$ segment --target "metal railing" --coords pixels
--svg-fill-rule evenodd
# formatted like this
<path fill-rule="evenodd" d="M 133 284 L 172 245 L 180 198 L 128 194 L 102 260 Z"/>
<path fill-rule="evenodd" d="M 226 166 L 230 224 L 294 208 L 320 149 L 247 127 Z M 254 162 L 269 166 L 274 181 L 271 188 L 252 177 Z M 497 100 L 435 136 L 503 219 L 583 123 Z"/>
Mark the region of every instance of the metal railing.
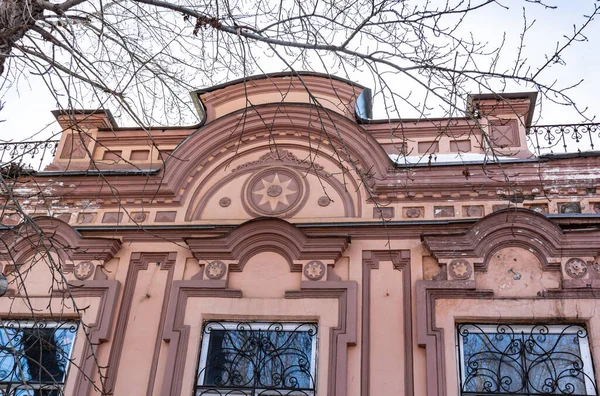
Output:
<path fill-rule="evenodd" d="M 586 124 L 546 125 L 537 125 L 527 128 L 526 135 L 529 146 L 536 155 L 593 151 L 600 148 L 600 123 L 590 123 Z M 12 164 L 34 171 L 40 171 L 52 161 L 58 147 L 59 140 L 11 142 L 0 143 L 0 168 Z"/>
<path fill-rule="evenodd" d="M 589 123 L 587 124 L 553 125 L 538 125 L 529 127 L 526 133 L 529 144 L 533 151 L 537 155 L 545 154 L 570 153 L 593 151 L 600 147 L 600 123 Z"/>
<path fill-rule="evenodd" d="M 37 171 L 42 170 L 52 159 L 56 153 L 56 151 L 60 140 L 46 140 L 44 141 L 34 141 L 16 142 L 0 143 L 0 167 L 4 167 L 11 164 L 17 165 L 21 167 Z"/>

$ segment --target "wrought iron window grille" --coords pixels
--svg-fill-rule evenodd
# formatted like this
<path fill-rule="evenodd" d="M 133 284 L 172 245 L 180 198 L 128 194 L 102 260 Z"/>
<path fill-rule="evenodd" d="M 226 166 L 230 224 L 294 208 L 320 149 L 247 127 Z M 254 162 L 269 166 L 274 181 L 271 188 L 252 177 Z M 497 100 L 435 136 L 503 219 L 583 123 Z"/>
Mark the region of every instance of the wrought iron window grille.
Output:
<path fill-rule="evenodd" d="M 247 395 L 252 396 L 274 395 L 283 396 L 313 396 L 315 391 L 317 344 L 317 333 L 318 327 L 317 323 L 241 322 L 206 322 L 203 329 L 200 355 L 195 387 L 195 396 Z"/>
<path fill-rule="evenodd" d="M 71 360 L 71 355 L 75 338 L 78 328 L 78 323 L 71 321 L 64 321 L 60 322 L 49 320 L 30 321 L 9 320 L 0 322 L 0 396 L 64 396 L 63 389 Z"/>
<path fill-rule="evenodd" d="M 543 395 L 563 395 L 580 396 L 597 395 L 597 390 L 586 328 L 580 325 L 550 325 L 458 324 L 457 349 L 461 396 L 514 395 L 526 396 Z"/>

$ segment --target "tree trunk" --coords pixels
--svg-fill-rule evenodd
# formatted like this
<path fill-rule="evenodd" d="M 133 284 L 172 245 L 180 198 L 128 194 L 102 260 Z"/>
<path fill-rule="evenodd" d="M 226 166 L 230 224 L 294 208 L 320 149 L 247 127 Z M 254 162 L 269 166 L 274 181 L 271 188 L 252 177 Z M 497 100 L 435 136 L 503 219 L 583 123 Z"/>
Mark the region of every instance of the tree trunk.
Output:
<path fill-rule="evenodd" d="M 43 14 L 43 10 L 35 0 L 0 0 L 0 75 L 4 74 L 6 61 L 12 50 L 15 43 L 21 39 Z"/>

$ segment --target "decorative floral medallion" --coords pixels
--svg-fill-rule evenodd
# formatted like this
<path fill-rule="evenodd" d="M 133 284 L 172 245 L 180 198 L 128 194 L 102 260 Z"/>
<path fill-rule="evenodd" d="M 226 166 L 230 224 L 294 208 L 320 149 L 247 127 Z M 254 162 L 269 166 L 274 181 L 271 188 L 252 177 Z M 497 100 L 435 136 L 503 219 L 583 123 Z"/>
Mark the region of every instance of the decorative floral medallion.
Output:
<path fill-rule="evenodd" d="M 570 277 L 575 278 L 581 278 L 585 276 L 587 272 L 587 264 L 582 260 L 578 258 L 572 258 L 566 262 L 565 267 L 565 271 Z"/>
<path fill-rule="evenodd" d="M 468 217 L 482 217 L 483 215 L 483 207 L 481 206 L 474 205 L 470 205 L 466 207 L 466 212 Z"/>
<path fill-rule="evenodd" d="M 320 196 L 318 200 L 318 205 L 322 207 L 326 207 L 327 206 L 331 203 L 331 199 L 327 196 Z"/>
<path fill-rule="evenodd" d="M 299 210 L 306 199 L 305 190 L 307 190 L 306 181 L 299 175 L 290 169 L 281 167 L 274 167 L 263 170 L 257 173 L 249 179 L 244 188 L 245 194 L 244 207 L 250 214 L 254 215 L 279 216 L 283 217 L 290 216 Z"/>
<path fill-rule="evenodd" d="M 411 207 L 406 209 L 406 216 L 409 218 L 417 218 L 421 217 L 421 208 Z"/>
<path fill-rule="evenodd" d="M 80 280 L 85 280 L 89 278 L 90 278 L 93 273 L 95 267 L 94 264 L 88 261 L 84 261 L 86 262 L 81 262 L 79 263 L 75 266 L 73 271 L 76 278 Z"/>
<path fill-rule="evenodd" d="M 316 281 L 322 279 L 326 272 L 326 268 L 325 264 L 320 261 L 309 261 L 304 267 L 304 274 L 308 279 L 312 281 Z"/>
<path fill-rule="evenodd" d="M 219 205 L 224 208 L 230 206 L 231 202 L 231 199 L 228 197 L 224 197 L 219 200 Z"/>
<path fill-rule="evenodd" d="M 144 212 L 136 212 L 138 213 L 133 213 L 132 220 L 136 223 L 140 223 L 145 221 L 147 217 L 146 213 Z"/>
<path fill-rule="evenodd" d="M 205 273 L 208 279 L 213 279 L 213 280 L 222 278 L 225 275 L 226 271 L 226 265 L 224 262 L 220 261 L 214 261 L 206 265 Z"/>
<path fill-rule="evenodd" d="M 471 264 L 467 261 L 462 259 L 457 259 L 450 262 L 448 266 L 448 271 L 451 276 L 455 279 L 459 280 L 463 280 L 467 279 L 471 276 L 472 272 Z"/>

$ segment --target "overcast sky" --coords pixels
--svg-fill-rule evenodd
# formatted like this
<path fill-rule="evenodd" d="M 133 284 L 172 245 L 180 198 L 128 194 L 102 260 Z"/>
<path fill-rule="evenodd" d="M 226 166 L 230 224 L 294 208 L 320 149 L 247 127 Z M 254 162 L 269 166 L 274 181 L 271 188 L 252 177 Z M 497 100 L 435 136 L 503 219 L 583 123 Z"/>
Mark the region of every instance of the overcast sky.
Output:
<path fill-rule="evenodd" d="M 61 131 L 50 112 L 57 107 L 55 101 L 39 78 L 31 77 L 29 81 L 23 80 L 4 97 L 5 107 L 0 113 L 0 119 L 6 120 L 0 124 L 0 140 L 5 141 L 33 140 L 44 139 Z M 600 90 L 600 18 L 596 17 L 586 32 L 588 42 L 576 43 L 564 53 L 565 66 L 554 66 L 545 79 L 556 78 L 564 85 L 573 84 L 581 79 L 585 80 L 581 85 L 572 91 L 571 95 L 582 108 L 588 107 L 586 114 L 590 118 L 595 117 L 600 123 L 600 102 L 598 98 Z M 529 20 L 537 19 L 526 41 L 525 54 L 529 59 L 538 59 L 537 64 L 543 63 L 544 54 L 551 53 L 562 33 L 572 32 L 572 23 L 582 23 L 582 15 L 591 10 L 594 0 L 556 0 L 559 10 L 544 10 L 537 6 L 527 6 Z M 478 37 L 493 44 L 501 40 L 504 32 L 508 32 L 506 48 L 510 51 L 518 45 L 518 33 L 522 27 L 522 1 L 508 0 L 504 5 L 511 6 L 510 10 L 486 7 L 483 11 L 471 14 L 464 27 L 469 29 Z M 541 119 L 537 119 L 537 123 L 549 124 L 578 123 L 583 120 L 571 109 L 546 103 L 541 114 Z M 511 91 L 523 91 L 528 89 L 516 86 L 509 87 Z M 369 78 L 359 79 L 362 84 L 368 84 Z M 377 114 L 377 106 L 383 105 L 376 100 L 374 106 Z M 540 117 L 539 110 L 535 117 Z"/>

